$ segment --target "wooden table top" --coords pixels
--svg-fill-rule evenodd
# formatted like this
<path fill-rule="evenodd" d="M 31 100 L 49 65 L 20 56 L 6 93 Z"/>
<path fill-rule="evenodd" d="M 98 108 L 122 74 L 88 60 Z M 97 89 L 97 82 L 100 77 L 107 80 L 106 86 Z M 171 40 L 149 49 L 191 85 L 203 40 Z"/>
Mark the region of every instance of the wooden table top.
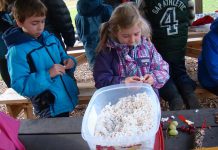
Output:
<path fill-rule="evenodd" d="M 40 150 L 38 149 L 55 150 L 63 149 L 65 150 L 76 149 L 85 150 L 89 149 L 86 141 L 82 139 L 81 133 L 82 117 L 72 117 L 68 118 L 53 118 L 45 119 L 25 120 L 21 120 L 21 124 L 19 132 L 19 137 L 26 147 L 27 150 Z M 196 127 L 200 128 L 204 120 L 206 119 L 207 125 L 211 127 L 210 129 L 206 129 L 206 135 L 204 139 L 203 146 L 206 147 L 213 147 L 218 146 L 218 124 L 215 123 L 215 119 L 214 114 L 218 113 L 218 109 L 199 109 L 199 111 L 192 110 L 170 111 L 166 111 L 162 112 L 162 117 L 166 117 L 175 116 L 177 121 L 179 122 L 179 126 L 185 125 L 184 123 L 177 119 L 178 115 L 182 114 L 189 120 L 194 122 Z M 171 137 L 165 136 L 165 150 L 184 150 L 192 148 L 193 141 L 192 136 L 186 133 L 179 132 L 179 135 L 175 137 Z M 166 124 L 164 124 L 163 129 L 164 133 L 166 133 Z"/>

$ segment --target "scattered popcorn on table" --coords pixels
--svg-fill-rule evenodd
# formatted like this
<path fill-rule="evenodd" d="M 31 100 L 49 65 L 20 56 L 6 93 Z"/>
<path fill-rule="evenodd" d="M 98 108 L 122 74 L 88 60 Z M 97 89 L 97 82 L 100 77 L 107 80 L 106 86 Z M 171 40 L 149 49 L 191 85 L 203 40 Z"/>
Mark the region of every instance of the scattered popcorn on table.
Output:
<path fill-rule="evenodd" d="M 161 118 L 161 122 L 167 122 L 169 119 L 169 117 L 165 117 L 167 118 Z"/>
<path fill-rule="evenodd" d="M 172 115 L 170 118 L 173 119 L 175 119 L 175 116 Z"/>
<path fill-rule="evenodd" d="M 193 125 L 195 123 L 189 120 L 185 120 L 188 125 Z"/>
<path fill-rule="evenodd" d="M 131 96 L 120 98 L 117 104 L 113 105 L 109 104 L 104 107 L 98 117 L 97 123 L 95 129 L 95 136 L 101 136 L 107 138 L 114 138 L 126 136 L 130 136 L 142 134 L 150 130 L 153 126 L 153 121 L 154 123 L 153 116 L 153 108 L 152 103 L 149 96 L 144 92 L 145 93 L 141 93 Z"/>

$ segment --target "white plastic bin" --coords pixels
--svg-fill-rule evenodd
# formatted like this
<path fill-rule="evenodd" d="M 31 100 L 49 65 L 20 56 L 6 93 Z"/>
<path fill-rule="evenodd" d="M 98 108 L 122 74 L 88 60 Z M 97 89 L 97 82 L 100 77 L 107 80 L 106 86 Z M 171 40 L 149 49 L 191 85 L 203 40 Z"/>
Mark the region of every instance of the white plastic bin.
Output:
<path fill-rule="evenodd" d="M 108 86 L 97 90 L 92 97 L 86 110 L 85 113 L 82 124 L 82 136 L 87 142 L 90 148 L 94 150 L 95 149 L 99 146 L 104 147 L 112 147 L 115 149 L 127 149 L 122 147 L 127 147 L 129 147 L 127 148 L 133 147 L 137 149 L 147 149 L 145 150 L 153 149 L 155 139 L 155 135 L 158 130 L 160 123 L 161 112 L 159 100 L 156 94 L 150 85 L 146 84 L 118 84 L 116 85 Z M 144 93 L 142 92 L 146 92 L 152 102 L 152 113 L 154 113 L 153 124 L 154 124 L 152 129 L 147 132 L 140 135 L 124 137 L 123 139 L 119 139 L 105 140 L 105 138 L 99 137 L 94 136 L 95 127 L 96 125 L 98 116 L 103 108 L 110 103 L 112 105 L 116 104 L 121 97 L 125 97 L 139 93 Z M 146 120 L 146 115 L 145 118 Z"/>

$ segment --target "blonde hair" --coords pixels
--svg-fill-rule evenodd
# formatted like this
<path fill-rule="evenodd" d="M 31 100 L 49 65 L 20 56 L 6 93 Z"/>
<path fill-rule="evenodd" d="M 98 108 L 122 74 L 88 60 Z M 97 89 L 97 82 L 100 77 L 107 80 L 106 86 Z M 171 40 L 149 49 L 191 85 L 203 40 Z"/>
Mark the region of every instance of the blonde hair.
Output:
<path fill-rule="evenodd" d="M 12 10 L 13 15 L 15 19 L 21 22 L 24 22 L 26 18 L 28 18 L 32 16 L 46 16 L 47 10 L 46 6 L 39 0 L 16 0 L 14 6 Z"/>
<path fill-rule="evenodd" d="M 0 11 L 7 11 L 8 10 L 8 6 L 11 4 L 13 4 L 15 0 L 0 0 Z"/>
<path fill-rule="evenodd" d="M 5 0 L 0 0 L 0 11 L 5 11 L 6 5 L 5 7 L 6 3 L 5 5 Z"/>
<path fill-rule="evenodd" d="M 124 29 L 130 28 L 136 24 L 134 23 L 137 23 L 141 29 L 142 36 L 145 36 L 146 38 L 150 38 L 151 34 L 151 29 L 149 24 L 140 14 L 138 9 L 133 2 L 127 2 L 125 3 L 124 3 L 115 8 L 108 22 L 103 23 L 100 28 L 100 40 L 96 49 L 97 53 L 98 52 L 105 47 L 106 41 L 107 41 L 109 37 L 115 40 L 116 40 L 116 35 L 119 30 Z"/>

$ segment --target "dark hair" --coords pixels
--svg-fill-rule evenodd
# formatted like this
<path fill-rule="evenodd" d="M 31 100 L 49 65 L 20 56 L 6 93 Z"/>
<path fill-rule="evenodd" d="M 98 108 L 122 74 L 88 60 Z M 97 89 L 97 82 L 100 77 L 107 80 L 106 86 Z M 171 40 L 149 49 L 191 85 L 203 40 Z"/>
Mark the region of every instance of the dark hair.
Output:
<path fill-rule="evenodd" d="M 39 0 L 16 0 L 13 9 L 12 7 L 12 12 L 15 19 L 21 22 L 24 22 L 26 18 L 28 18 L 32 16 L 46 16 L 47 10 L 46 6 Z"/>

